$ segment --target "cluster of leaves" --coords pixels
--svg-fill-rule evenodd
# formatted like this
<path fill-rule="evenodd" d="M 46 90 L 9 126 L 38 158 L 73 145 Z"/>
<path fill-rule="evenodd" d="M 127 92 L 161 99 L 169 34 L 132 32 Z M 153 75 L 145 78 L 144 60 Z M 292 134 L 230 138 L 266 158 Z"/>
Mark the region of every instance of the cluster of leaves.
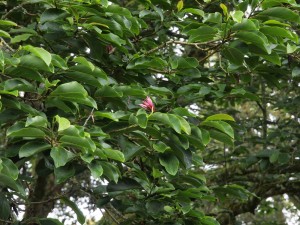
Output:
<path fill-rule="evenodd" d="M 294 1 L 247 1 L 224 3 L 217 1 L 154 1 L 59 0 L 55 1 L 45 0 L 15 1 L 11 0 L 0 4 L 1 15 L 0 26 L 0 35 L 2 46 L 0 53 L 1 82 L 0 87 L 0 110 L 1 131 L 0 170 L 1 200 L 0 221 L 13 222 L 21 204 L 26 204 L 25 214 L 22 223 L 61 224 L 58 220 L 46 218 L 55 205 L 48 203 L 42 211 L 40 205 L 58 200 L 75 211 L 79 223 L 84 224 L 85 218 L 71 198 L 83 193 L 99 208 L 104 208 L 115 224 L 219 224 L 209 213 L 215 215 L 217 208 L 209 212 L 205 205 L 232 201 L 244 202 L 254 195 L 244 188 L 249 185 L 232 181 L 217 183 L 223 172 L 222 167 L 205 172 L 203 157 L 208 155 L 208 163 L 218 165 L 221 158 L 218 151 L 205 153 L 210 148 L 219 148 L 220 142 L 229 148 L 234 148 L 234 126 L 239 130 L 234 118 L 225 113 L 225 106 L 257 101 L 266 120 L 266 82 L 269 88 L 282 88 L 282 81 L 290 80 L 290 73 L 296 81 L 298 76 L 297 58 L 291 63 L 287 56 L 298 53 L 298 36 L 296 32 L 300 18 L 297 12 L 299 5 Z M 282 162 L 283 152 L 265 149 L 270 163 Z M 149 112 L 139 106 L 147 96 L 151 96 L 156 108 L 156 112 Z M 83 187 L 81 179 L 90 179 L 90 175 L 97 180 L 108 181 L 95 186 Z M 206 184 L 205 173 L 211 173 L 216 179 L 211 178 L 211 185 Z M 251 165 L 258 163 L 263 156 L 259 153 Z M 46 190 L 37 188 L 42 182 Z M 262 124 L 262 131 L 266 132 L 266 124 Z M 237 138 L 237 150 L 242 140 Z M 46 183 L 52 180 L 51 189 Z"/>

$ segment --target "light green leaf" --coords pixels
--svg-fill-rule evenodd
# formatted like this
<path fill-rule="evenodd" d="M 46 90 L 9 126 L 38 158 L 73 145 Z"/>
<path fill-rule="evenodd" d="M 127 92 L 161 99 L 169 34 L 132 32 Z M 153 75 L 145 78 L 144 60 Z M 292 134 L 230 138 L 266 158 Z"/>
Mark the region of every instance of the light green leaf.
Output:
<path fill-rule="evenodd" d="M 32 53 L 43 60 L 46 64 L 48 66 L 50 65 L 52 58 L 51 54 L 49 52 L 42 48 L 36 47 L 34 47 L 30 45 L 26 45 L 21 48 Z"/>
<path fill-rule="evenodd" d="M 15 22 L 8 20 L 0 20 L 0 26 L 18 26 Z"/>
<path fill-rule="evenodd" d="M 0 37 L 10 38 L 10 34 L 8 32 L 1 30 L 0 31 Z"/>
<path fill-rule="evenodd" d="M 241 23 L 243 18 L 244 14 L 243 12 L 238 10 L 239 11 L 230 12 L 230 14 L 234 21 L 238 23 Z"/>
<path fill-rule="evenodd" d="M 74 156 L 76 155 L 71 152 L 66 150 L 65 148 L 61 147 L 52 147 L 50 154 L 54 162 L 55 167 L 57 168 L 63 166 L 65 166 L 67 162 L 69 162 L 72 158 L 76 157 Z"/>
<path fill-rule="evenodd" d="M 96 70 L 95 69 L 95 68 L 94 64 L 89 61 L 85 58 L 80 56 L 78 56 L 74 58 L 73 61 L 73 62 L 77 62 L 87 67 L 92 71 Z"/>
<path fill-rule="evenodd" d="M 34 35 L 32 34 L 20 34 L 22 35 L 13 36 L 15 37 L 11 38 L 11 43 L 18 43 L 22 41 L 25 41 L 32 36 Z"/>
<path fill-rule="evenodd" d="M 221 120 L 224 120 L 235 121 L 234 118 L 227 114 L 216 114 L 211 116 L 210 116 L 205 119 L 205 121 Z"/>
<path fill-rule="evenodd" d="M 58 124 L 58 131 L 61 131 L 66 129 L 70 127 L 70 125 L 71 125 L 69 120 L 63 117 L 61 117 L 57 115 L 54 117 L 56 121 Z"/>
<path fill-rule="evenodd" d="M 179 0 L 177 4 L 177 6 L 176 6 L 178 11 L 181 11 L 184 5 L 184 4 L 183 0 Z"/>
<path fill-rule="evenodd" d="M 123 153 L 120 151 L 112 149 L 106 148 L 102 149 L 102 150 L 105 154 L 107 157 L 108 158 L 116 160 L 121 162 L 125 162 L 125 158 Z"/>
<path fill-rule="evenodd" d="M 100 4 L 106 8 L 108 7 L 108 0 L 100 0 Z"/>
<path fill-rule="evenodd" d="M 204 15 L 204 11 L 199 9 L 193 8 L 184 8 L 186 9 L 182 10 L 182 13 L 189 13 L 203 17 Z"/>
<path fill-rule="evenodd" d="M 223 11 L 224 17 L 225 15 L 226 20 L 228 20 L 229 16 L 227 6 L 225 4 L 221 3 L 220 6 Z"/>
<path fill-rule="evenodd" d="M 34 117 L 28 117 L 25 124 L 25 127 L 31 126 L 42 127 L 47 127 L 47 124 L 48 122 L 46 118 L 41 116 L 36 116 Z"/>
<path fill-rule="evenodd" d="M 168 146 L 163 142 L 159 141 L 158 143 L 154 143 L 153 146 L 154 150 L 158 152 L 163 153 L 167 150 L 171 148 Z"/>
<path fill-rule="evenodd" d="M 20 96 L 19 95 L 19 91 L 18 90 L 8 91 L 4 90 L 0 90 L 0 95 L 4 94 L 5 95 L 12 95 L 16 97 Z"/>

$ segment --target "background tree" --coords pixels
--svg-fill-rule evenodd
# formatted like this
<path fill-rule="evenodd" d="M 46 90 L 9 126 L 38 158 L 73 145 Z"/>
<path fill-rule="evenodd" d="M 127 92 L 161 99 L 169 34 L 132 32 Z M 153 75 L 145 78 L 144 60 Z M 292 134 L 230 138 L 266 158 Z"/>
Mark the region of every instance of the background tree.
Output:
<path fill-rule="evenodd" d="M 286 222 L 282 209 L 298 212 L 299 196 L 299 57 L 298 34 L 300 18 L 298 2 L 291 0 L 204 1 L 190 0 L 183 1 L 155 0 L 108 1 L 104 0 L 33 0 L 27 1 L 10 0 L 0 2 L 0 37 L 1 41 L 0 60 L 1 79 L 0 94 L 1 149 L 0 154 L 0 224 L 62 224 L 60 220 L 48 218 L 48 214 L 55 209 L 61 209 L 62 216 L 67 216 L 66 207 L 70 207 L 77 215 L 76 221 L 82 225 L 86 218 L 77 206 L 85 198 L 91 209 L 99 208 L 105 211 L 99 224 L 237 224 L 241 223 L 256 224 L 282 224 Z"/>

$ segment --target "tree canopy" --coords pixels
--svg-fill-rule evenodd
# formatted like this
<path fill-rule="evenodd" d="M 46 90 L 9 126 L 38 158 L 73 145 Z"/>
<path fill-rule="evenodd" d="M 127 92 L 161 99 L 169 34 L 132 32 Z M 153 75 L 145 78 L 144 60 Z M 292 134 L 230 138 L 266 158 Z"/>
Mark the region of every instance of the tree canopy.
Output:
<path fill-rule="evenodd" d="M 300 176 L 299 121 L 300 51 L 299 44 L 300 4 L 294 0 L 175 0 L 7 0 L 0 3 L 0 224 L 25 224 L 58 225 L 67 220 L 82 224 L 86 223 L 86 216 L 79 207 L 84 198 L 90 210 L 101 209 L 104 215 L 100 221 L 87 221 L 91 224 L 175 224 L 181 225 L 256 224 L 287 224 L 287 217 L 282 210 L 297 216 L 299 205 Z M 55 209 L 61 214 L 58 219 L 47 216 Z M 67 218 L 66 207 L 71 208 L 76 218 Z"/>

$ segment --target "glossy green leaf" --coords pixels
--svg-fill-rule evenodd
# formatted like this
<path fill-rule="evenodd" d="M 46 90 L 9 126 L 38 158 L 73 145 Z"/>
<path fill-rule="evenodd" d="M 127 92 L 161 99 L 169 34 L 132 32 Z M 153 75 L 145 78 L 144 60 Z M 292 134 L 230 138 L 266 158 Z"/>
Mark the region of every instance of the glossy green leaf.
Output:
<path fill-rule="evenodd" d="M 112 33 L 107 33 L 109 34 L 102 34 L 98 35 L 101 36 L 99 37 L 105 40 L 118 46 L 120 46 L 126 44 L 126 41 L 122 39 L 118 36 Z"/>
<path fill-rule="evenodd" d="M 225 134 L 216 130 L 210 130 L 209 133 L 211 138 L 212 138 L 224 143 L 225 144 L 230 145 L 228 146 L 233 146 L 234 143 L 233 142 L 232 138 Z"/>
<path fill-rule="evenodd" d="M 61 131 L 66 129 L 69 128 L 71 124 L 70 123 L 70 122 L 67 118 L 61 117 L 57 115 L 54 117 L 56 121 L 58 124 L 58 131 Z"/>
<path fill-rule="evenodd" d="M 0 172 L 10 177 L 15 180 L 17 180 L 19 174 L 19 170 L 17 166 L 13 162 L 13 161 L 8 158 L 0 158 L 1 162 L 0 160 L 0 165 L 2 168 L 1 170 L 0 168 Z"/>
<path fill-rule="evenodd" d="M 153 146 L 154 150 L 158 152 L 163 153 L 167 150 L 170 149 L 169 146 L 168 146 L 163 142 L 159 141 L 158 143 L 154 143 Z"/>
<path fill-rule="evenodd" d="M 207 216 L 205 216 L 200 219 L 201 223 L 201 224 L 206 225 L 220 225 L 220 224 L 215 218 Z"/>
<path fill-rule="evenodd" d="M 92 71 L 96 70 L 95 69 L 95 66 L 92 64 L 94 63 L 92 63 L 85 58 L 83 57 L 77 57 L 73 59 L 73 62 L 76 62 L 81 64 L 87 67 Z"/>
<path fill-rule="evenodd" d="M 120 177 L 118 168 L 112 164 L 111 164 L 107 162 L 103 162 L 101 161 L 100 163 L 102 167 L 104 172 L 102 173 L 111 180 L 113 180 L 116 184 L 118 181 L 119 177 Z"/>
<path fill-rule="evenodd" d="M 47 127 L 47 124 L 48 122 L 46 118 L 41 116 L 36 116 L 34 117 L 28 117 L 25 124 L 25 127 L 33 126 L 38 127 Z"/>
<path fill-rule="evenodd" d="M 9 38 L 10 38 L 10 34 L 7 32 L 3 30 L 0 30 L 0 37 Z"/>
<path fill-rule="evenodd" d="M 49 96 L 50 97 L 56 97 L 64 101 L 73 101 L 78 103 L 81 104 L 87 105 L 94 108 L 97 108 L 97 104 L 94 99 L 93 100 L 90 96 L 89 97 L 87 92 L 82 85 L 75 81 L 71 82 L 59 85 Z"/>
<path fill-rule="evenodd" d="M 76 155 L 71 152 L 66 150 L 65 148 L 61 147 L 52 147 L 50 152 L 50 156 L 51 156 L 54 162 L 54 164 L 56 168 L 63 166 L 65 166 L 71 159 L 75 157 L 75 156 Z"/>
<path fill-rule="evenodd" d="M 7 135 L 10 137 L 29 137 L 42 138 L 46 136 L 46 135 L 41 129 L 35 128 L 24 128 L 20 127 L 13 125 L 15 126 L 10 127 L 7 131 Z"/>
<path fill-rule="evenodd" d="M 92 151 L 94 151 L 96 150 L 96 146 L 94 142 L 91 139 L 83 137 L 73 136 L 67 135 L 63 135 L 59 140 L 63 146 L 72 146 L 76 147 L 80 149 L 88 149 Z"/>
<path fill-rule="evenodd" d="M 175 156 L 170 152 L 162 155 L 160 155 L 159 159 L 160 163 L 166 170 L 169 174 L 175 176 L 177 174 L 179 167 L 179 161 L 176 156 Z"/>
<path fill-rule="evenodd" d="M 88 163 L 88 167 L 91 172 L 92 176 L 96 179 L 102 176 L 103 172 L 103 169 L 100 162 L 97 160 L 93 160 L 89 165 Z"/>
<path fill-rule="evenodd" d="M 269 45 L 267 37 L 262 33 L 258 31 L 241 31 L 236 34 L 236 37 L 248 44 L 252 44 L 260 48 L 264 51 L 269 54 L 271 53 L 271 49 Z"/>
<path fill-rule="evenodd" d="M 125 162 L 125 158 L 123 153 L 117 150 L 109 149 L 110 148 L 106 148 L 102 149 L 102 150 L 107 157 L 108 158 L 116 160 L 121 162 Z"/>
<path fill-rule="evenodd" d="M 36 47 L 34 47 L 30 45 L 27 45 L 22 47 L 23 49 L 32 53 L 43 60 L 46 64 L 48 66 L 50 65 L 52 58 L 51 54 L 49 52 L 42 48 Z"/>
<path fill-rule="evenodd" d="M 268 16 L 272 18 L 279 18 L 285 20 L 287 20 L 293 22 L 299 22 L 299 18 L 300 18 L 298 13 L 297 13 L 292 10 L 285 7 L 272 7 L 274 8 L 269 8 L 265 10 L 258 14 L 260 16 Z"/>
<path fill-rule="evenodd" d="M 267 26 L 260 28 L 260 31 L 265 34 L 267 35 L 283 37 L 283 38 L 287 38 L 296 42 L 297 42 L 298 38 L 295 39 L 295 36 L 288 30 L 284 28 L 272 26 L 269 27 Z"/>
<path fill-rule="evenodd" d="M 251 31 L 258 30 L 259 28 L 259 27 L 255 22 L 254 20 L 248 19 L 244 19 L 239 23 L 237 23 L 232 26 L 232 30 L 235 31 Z"/>
<path fill-rule="evenodd" d="M 0 26 L 18 26 L 15 22 L 8 20 L 0 20 Z"/>
<path fill-rule="evenodd" d="M 24 157 L 28 157 L 51 148 L 51 145 L 47 143 L 43 142 L 33 141 L 29 142 L 28 142 L 21 147 L 19 152 L 19 156 L 20 158 Z"/>
<path fill-rule="evenodd" d="M 223 121 L 216 121 L 208 120 L 210 121 L 205 121 L 201 123 L 201 124 L 205 126 L 212 127 L 221 131 L 228 135 L 229 137 L 234 138 L 234 132 L 232 127 L 227 123 Z M 230 118 L 229 116 L 228 118 Z"/>
<path fill-rule="evenodd" d="M 24 189 L 20 183 L 16 181 L 12 178 L 4 174 L 0 173 L 0 186 L 5 187 L 7 187 L 15 191 L 23 196 L 27 195 L 26 194 Z"/>

